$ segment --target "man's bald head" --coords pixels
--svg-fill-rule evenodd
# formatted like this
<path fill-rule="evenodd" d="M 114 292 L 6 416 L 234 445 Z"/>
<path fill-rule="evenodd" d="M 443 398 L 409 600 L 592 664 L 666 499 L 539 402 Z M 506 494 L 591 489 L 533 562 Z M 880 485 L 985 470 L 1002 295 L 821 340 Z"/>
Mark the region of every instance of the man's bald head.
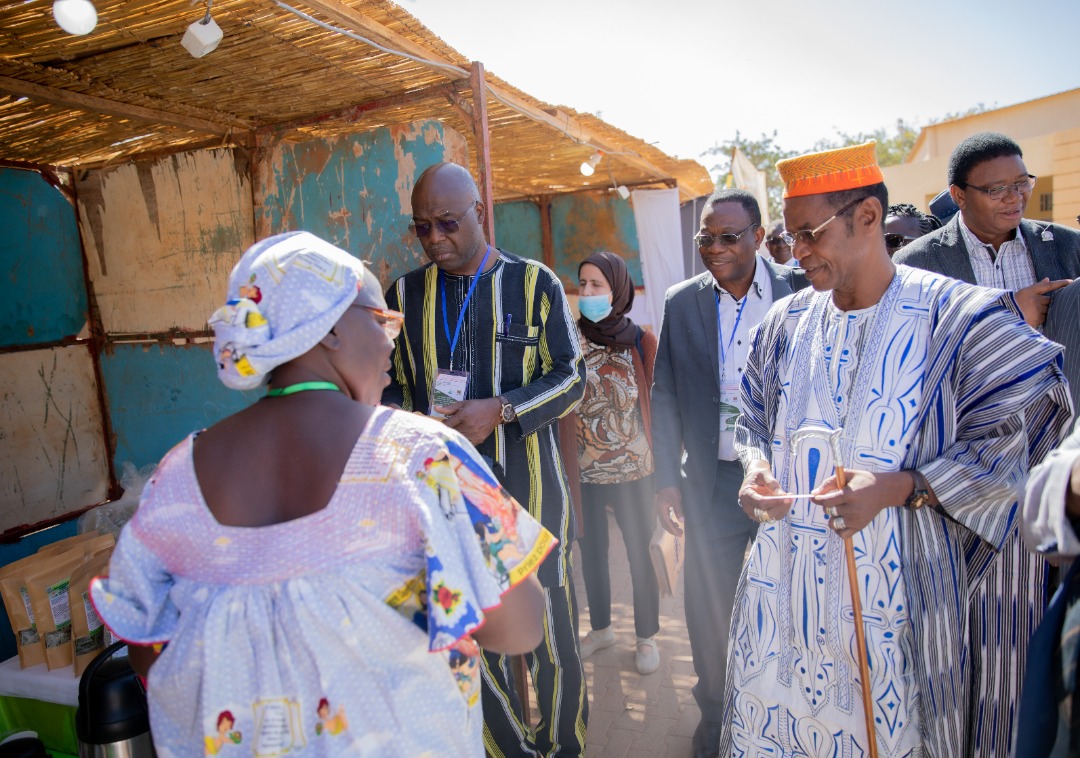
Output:
<path fill-rule="evenodd" d="M 431 165 L 423 171 L 417 181 L 412 194 L 414 202 L 418 192 L 422 190 L 428 184 L 436 185 L 446 190 L 452 190 L 469 196 L 479 202 L 479 192 L 474 179 L 467 169 L 457 164 L 449 162 L 444 162 Z"/>
<path fill-rule="evenodd" d="M 481 260 L 480 254 L 487 246 L 483 227 L 487 210 L 480 200 L 477 186 L 471 174 L 462 166 L 447 162 L 433 165 L 424 170 L 418 179 L 412 193 L 412 211 L 413 227 L 428 258 L 448 274 L 470 275 L 475 274 Z"/>

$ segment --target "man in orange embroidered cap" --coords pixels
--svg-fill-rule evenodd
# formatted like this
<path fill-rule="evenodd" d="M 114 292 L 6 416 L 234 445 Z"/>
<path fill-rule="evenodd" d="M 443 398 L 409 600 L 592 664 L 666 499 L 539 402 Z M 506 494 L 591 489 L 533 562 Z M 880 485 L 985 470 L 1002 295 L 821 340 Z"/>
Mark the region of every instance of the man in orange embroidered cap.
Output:
<path fill-rule="evenodd" d="M 1015 667 L 1023 650 L 1001 660 L 973 660 L 970 649 L 967 598 L 996 552 L 1016 530 L 1015 505 L 1027 462 L 1056 444 L 1069 418 L 1067 393 L 1058 364 L 1060 349 L 1026 325 L 1012 296 L 891 263 L 882 234 L 887 195 L 872 143 L 782 160 L 777 166 L 785 185 L 784 235 L 813 286 L 773 306 L 756 333 L 742 386 L 742 413 L 736 425 L 736 445 L 746 474 L 739 495 L 743 511 L 762 522 L 740 581 L 732 623 L 721 755 L 771 752 L 775 755 L 1008 755 L 1011 703 L 997 717 L 1001 737 L 995 745 L 973 746 L 975 715 L 970 685 L 979 666 Z M 845 571 L 845 539 L 851 538 L 859 591 L 854 597 Z M 859 647 L 868 658 L 870 709 L 863 706 Z M 858 645 L 854 613 L 861 608 L 865 643 Z"/>

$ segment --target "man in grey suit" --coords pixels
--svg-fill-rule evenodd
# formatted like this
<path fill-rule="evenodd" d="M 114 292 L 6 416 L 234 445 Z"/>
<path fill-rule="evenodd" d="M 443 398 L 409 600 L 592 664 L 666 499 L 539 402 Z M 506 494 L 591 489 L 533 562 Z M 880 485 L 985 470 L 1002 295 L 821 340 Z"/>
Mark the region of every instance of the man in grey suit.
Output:
<path fill-rule="evenodd" d="M 1080 279 L 1055 293 L 1051 301 L 1047 314 L 1044 332 L 1045 336 L 1065 347 L 1063 371 L 1069 382 L 1075 412 L 1080 414 Z"/>
<path fill-rule="evenodd" d="M 728 633 L 736 588 L 747 543 L 759 526 L 744 515 L 737 502 L 743 472 L 734 448 L 734 422 L 738 414 L 741 379 L 750 346 L 749 331 L 761 321 L 773 302 L 807 285 L 800 270 L 780 265 L 755 254 L 764 237 L 759 206 L 753 195 L 743 190 L 723 190 L 710 197 L 703 208 L 699 233 L 694 238 L 707 271 L 667 290 L 652 389 L 652 427 L 657 513 L 665 529 L 678 536 L 685 534 L 685 612 L 697 682 L 693 692 L 702 715 L 693 739 L 694 756 L 715 756 L 718 752 L 725 680 Z"/>
<path fill-rule="evenodd" d="M 1013 291 L 1028 324 L 1037 327 L 1043 325 L 1052 292 L 1068 284 L 1070 279 L 1080 276 L 1080 232 L 1058 225 L 1022 218 L 1035 184 L 1024 163 L 1021 149 L 1013 140 L 999 133 L 983 132 L 968 137 L 955 148 L 949 159 L 948 178 L 950 192 L 960 211 L 942 229 L 917 239 L 896 253 L 893 262 L 936 272 L 973 284 Z"/>
<path fill-rule="evenodd" d="M 1013 140 L 999 133 L 983 132 L 964 139 L 950 155 L 948 170 L 949 190 L 960 210 L 946 226 L 907 245 L 894 256 L 894 262 L 925 269 L 974 284 L 1012 291 L 1028 325 L 1042 328 L 1053 298 L 1055 302 L 1071 279 L 1080 275 L 1080 233 L 1059 225 L 1022 218 L 1036 182 L 1024 164 L 1021 149 Z M 1046 605 L 1047 566 L 1043 558 L 1026 551 L 1015 531 L 1002 545 L 970 602 L 969 625 L 973 722 L 979 725 L 971 743 L 971 754 L 982 754 L 997 744 L 1009 749 L 1012 718 L 1006 711 L 1009 704 L 1019 702 L 1026 649 Z M 1020 654 L 1020 662 L 1001 671 L 1000 662 Z M 1073 329 L 1077 310 L 1073 308 Z"/>

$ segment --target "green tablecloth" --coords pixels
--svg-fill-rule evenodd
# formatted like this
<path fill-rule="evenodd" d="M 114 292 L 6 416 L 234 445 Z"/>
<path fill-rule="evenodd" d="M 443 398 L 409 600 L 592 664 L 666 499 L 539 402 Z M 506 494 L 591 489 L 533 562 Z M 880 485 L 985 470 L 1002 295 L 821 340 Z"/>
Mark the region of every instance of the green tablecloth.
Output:
<path fill-rule="evenodd" d="M 10 731 L 28 729 L 36 732 L 54 758 L 76 758 L 79 750 L 75 728 L 75 707 L 21 697 L 7 696 L 0 696 L 0 733 L 6 733 Z"/>

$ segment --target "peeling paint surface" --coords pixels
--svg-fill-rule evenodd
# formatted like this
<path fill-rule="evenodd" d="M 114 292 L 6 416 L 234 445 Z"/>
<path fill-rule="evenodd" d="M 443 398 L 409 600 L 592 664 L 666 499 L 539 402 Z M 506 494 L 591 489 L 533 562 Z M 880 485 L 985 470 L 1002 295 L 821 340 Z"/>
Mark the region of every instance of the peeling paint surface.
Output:
<path fill-rule="evenodd" d="M 643 286 L 643 280 L 640 262 L 640 250 L 632 206 L 614 194 L 575 193 L 554 197 L 551 204 L 552 236 L 556 272 L 567 289 L 576 290 L 578 279 L 577 269 L 580 262 L 596 251 L 606 250 L 618 254 L 626 261 L 630 275 L 636 286 Z"/>
<path fill-rule="evenodd" d="M 531 201 L 518 201 L 495 204 L 495 235 L 498 246 L 505 251 L 524 257 L 543 262 L 543 250 L 540 207 Z"/>
<path fill-rule="evenodd" d="M 265 394 L 262 390 L 243 392 L 228 389 L 218 380 L 210 346 L 134 345 L 116 345 L 111 355 L 102 355 L 102 373 L 109 392 L 110 415 L 116 440 L 115 469 L 121 471 L 123 462 L 130 461 L 138 467 L 156 463 L 189 432 L 205 428 L 246 407 Z"/>
<path fill-rule="evenodd" d="M 83 346 L 0 354 L 0 534 L 21 525 L 41 522 L 104 499 L 108 488 L 107 456 L 101 431 L 101 419 L 92 361 L 88 349 Z"/>
<path fill-rule="evenodd" d="M 87 320 L 87 304 L 82 261 L 74 210 L 62 193 L 50 185 L 36 172 L 0 167 L 0 226 L 5 232 L 0 238 L 0 345 L 29 345 L 55 341 L 78 334 Z"/>
<path fill-rule="evenodd" d="M 79 184 L 80 218 L 91 280 L 97 296 L 104 328 L 108 333 L 161 332 L 173 329 L 204 330 L 208 316 L 224 301 L 226 278 L 242 252 L 254 241 L 251 193 L 245 159 L 232 150 L 200 150 L 146 162 L 132 163 L 91 171 Z"/>
<path fill-rule="evenodd" d="M 310 231 L 370 263 L 385 288 L 398 276 L 426 262 L 421 249 L 407 228 L 411 218 L 411 193 L 417 177 L 428 166 L 444 160 L 460 160 L 466 151 L 464 137 L 434 121 L 423 121 L 328 139 L 280 145 L 271 154 L 266 186 L 259 187 L 261 222 L 271 234 L 300 229 Z"/>

